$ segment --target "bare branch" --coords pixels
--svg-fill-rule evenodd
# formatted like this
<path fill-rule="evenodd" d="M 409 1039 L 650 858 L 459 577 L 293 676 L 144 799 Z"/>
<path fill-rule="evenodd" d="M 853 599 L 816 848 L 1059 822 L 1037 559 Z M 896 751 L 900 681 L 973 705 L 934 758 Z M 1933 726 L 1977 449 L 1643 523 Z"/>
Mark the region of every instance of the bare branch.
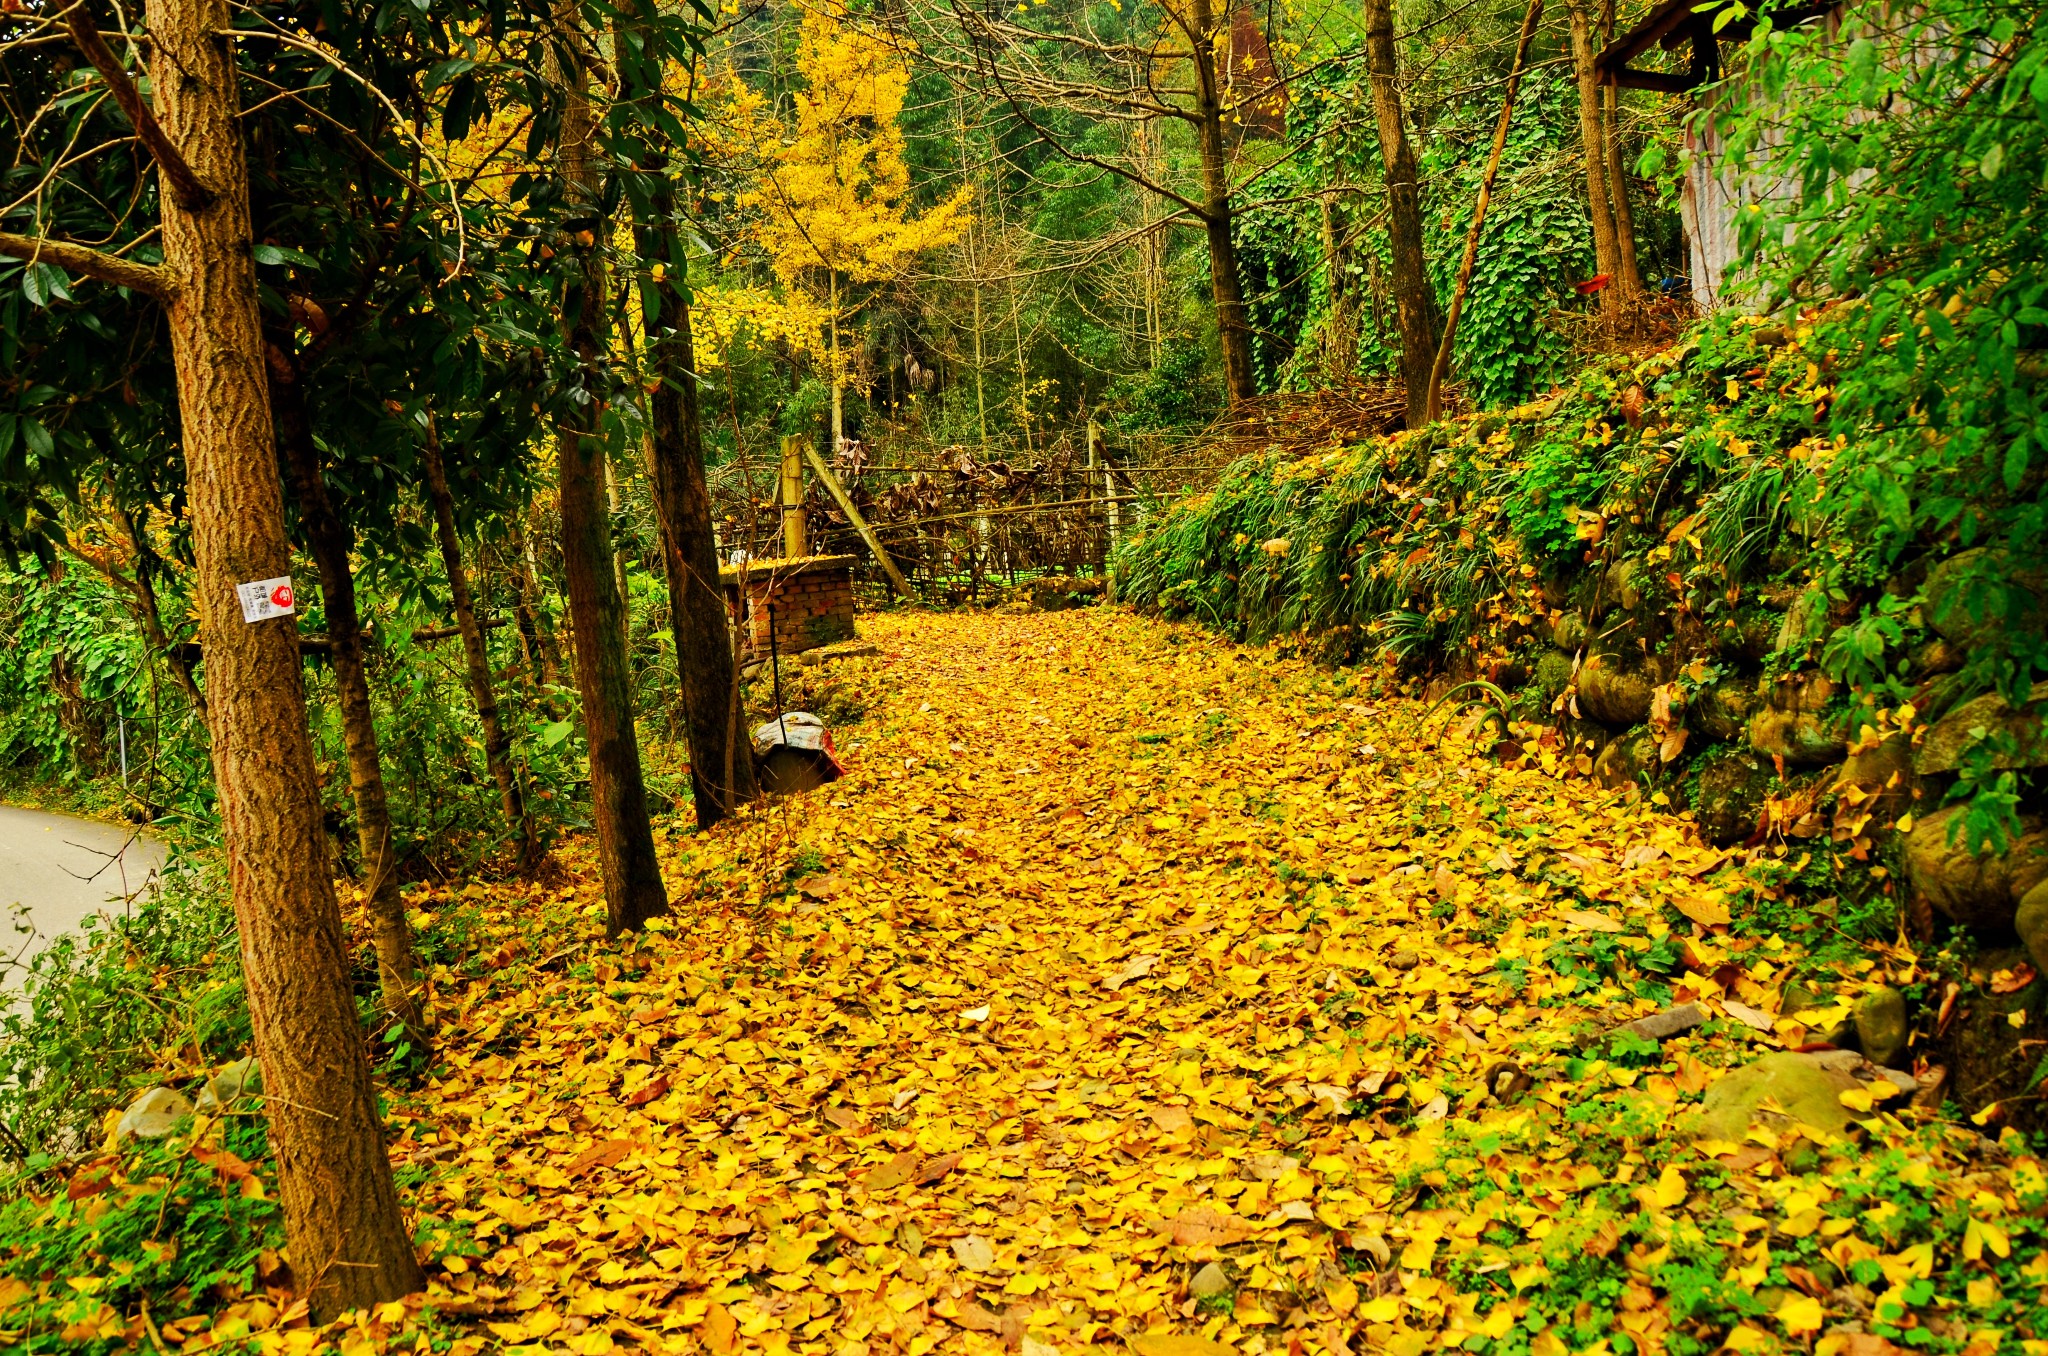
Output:
<path fill-rule="evenodd" d="M 71 8 L 67 17 L 71 37 L 87 60 L 97 69 L 113 97 L 136 130 L 137 137 L 156 160 L 180 206 L 195 213 L 211 207 L 217 197 L 203 183 L 165 133 L 113 51 L 107 45 L 83 0 Z"/>
<path fill-rule="evenodd" d="M 68 271 L 148 295 L 160 301 L 168 299 L 170 288 L 160 268 L 127 260 L 94 248 L 57 240 L 0 232 L 0 255 L 35 262 L 49 263 Z"/>

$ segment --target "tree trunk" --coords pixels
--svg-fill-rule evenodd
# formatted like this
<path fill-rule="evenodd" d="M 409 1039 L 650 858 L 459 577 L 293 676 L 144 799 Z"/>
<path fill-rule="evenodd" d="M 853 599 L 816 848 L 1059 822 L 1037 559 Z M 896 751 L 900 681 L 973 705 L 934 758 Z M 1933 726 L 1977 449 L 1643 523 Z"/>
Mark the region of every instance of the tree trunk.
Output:
<path fill-rule="evenodd" d="M 841 364 L 840 339 L 838 320 L 838 277 L 836 269 L 828 269 L 829 284 L 828 301 L 829 364 L 831 387 L 831 454 L 836 457 L 844 441 L 843 401 L 845 385 Z"/>
<path fill-rule="evenodd" d="M 1407 136 L 1399 83 L 1391 0 L 1364 0 L 1365 59 L 1381 147 L 1389 205 L 1390 270 L 1400 337 L 1400 370 L 1406 394 L 1408 427 L 1419 428 L 1426 422 L 1428 380 L 1435 353 L 1434 306 L 1424 257 L 1417 163 Z"/>
<path fill-rule="evenodd" d="M 338 518 L 325 485 L 319 450 L 313 437 L 297 366 L 281 343 L 272 342 L 269 387 L 278 445 L 295 484 L 301 527 L 319 575 L 347 758 L 364 895 L 379 970 L 380 1002 L 387 1016 L 403 1024 L 418 1049 L 427 1050 L 426 1024 L 417 996 L 417 964 L 397 879 L 394 838 L 366 670 L 362 631 L 350 564 L 351 534 Z"/>
<path fill-rule="evenodd" d="M 1468 293 L 1480 241 L 1511 120 L 1523 70 L 1541 13 L 1543 0 L 1529 0 L 1503 97 L 1503 102 L 1483 174 L 1442 333 L 1429 378 L 1425 418 L 1432 423 L 1439 416 L 1441 388 L 1448 369 L 1464 301 Z"/>
<path fill-rule="evenodd" d="M 149 0 L 146 10 L 156 116 L 215 200 L 201 211 L 183 207 L 167 180 L 159 195 L 164 275 L 172 290 L 165 311 L 176 371 L 210 712 L 211 748 L 243 970 L 293 1266 L 316 1321 L 422 1290 L 424 1281 L 397 1199 L 349 981 L 349 959 L 328 864 L 295 623 L 287 618 L 244 623 L 236 585 L 286 575 L 290 565 L 276 450 L 266 392 L 235 70 L 230 44 L 216 35 L 231 22 L 224 0 Z"/>
<path fill-rule="evenodd" d="M 161 607 L 149 573 L 162 562 L 146 541 L 145 529 L 128 510 L 117 506 L 115 512 L 133 552 L 135 563 L 131 588 L 137 604 L 138 615 L 150 646 L 162 655 L 174 678 L 186 695 L 203 726 L 209 716 L 204 695 L 195 679 L 191 663 L 171 641 L 163 623 Z"/>
<path fill-rule="evenodd" d="M 655 850 L 633 719 L 629 668 L 623 640 L 625 607 L 614 580 L 602 440 L 595 420 L 604 400 L 594 396 L 558 424 L 561 533 L 577 679 L 586 727 L 593 806 L 607 900 L 607 934 L 615 937 L 668 910 Z M 600 186 L 593 162 L 595 123 L 588 96 L 583 34 L 576 10 L 565 2 L 556 10 L 570 41 L 552 50 L 571 61 L 556 72 L 564 95 L 559 154 L 569 211 L 588 213 L 588 224 L 565 234 L 563 325 L 568 345 L 581 367 L 581 381 L 594 386 L 603 381 L 607 359 L 605 266 L 596 235 L 603 230 Z"/>
<path fill-rule="evenodd" d="M 426 485 L 435 516 L 439 543 L 457 625 L 465 653 L 467 675 L 483 734 L 486 763 L 500 793 L 501 808 L 508 827 L 520 840 L 520 868 L 529 875 L 537 870 L 544 855 L 511 758 L 511 741 L 498 708 L 484 634 L 478 622 L 463 560 L 437 430 L 430 414 L 423 450 Z"/>
<path fill-rule="evenodd" d="M 522 628 L 530 628 L 531 640 L 534 646 L 535 678 L 543 686 L 553 685 L 559 677 L 560 661 L 545 603 L 531 539 L 520 519 L 523 515 L 513 520 L 512 526 L 516 568 L 519 574 Z"/>
<path fill-rule="evenodd" d="M 1597 272 L 1608 276 L 1610 284 L 1599 293 L 1602 316 L 1611 325 L 1621 317 L 1622 293 L 1617 285 L 1620 269 L 1618 244 L 1607 181 L 1607 154 L 1602 129 L 1600 94 L 1586 0 L 1572 0 L 1570 15 L 1572 50 L 1577 74 L 1582 145 L 1589 216 L 1594 240 Z"/>
<path fill-rule="evenodd" d="M 733 749 L 737 675 L 718 560 L 704 457 L 691 317 L 685 290 L 687 253 L 676 227 L 676 187 L 666 162 L 643 162 L 640 168 L 652 180 L 644 215 L 635 222 L 635 248 L 642 264 L 640 287 L 647 334 L 647 363 L 657 383 L 651 399 L 648 462 L 670 601 L 669 613 L 689 755 L 693 802 L 699 829 L 707 829 L 756 795 L 751 759 Z M 659 80 L 659 66 L 641 80 Z"/>
<path fill-rule="evenodd" d="M 1196 76 L 1198 150 L 1203 184 L 1203 224 L 1210 257 L 1213 302 L 1217 318 L 1229 403 L 1235 406 L 1257 394 L 1250 329 L 1232 231 L 1232 206 L 1224 141 L 1221 84 L 1216 66 L 1213 36 L 1215 25 L 1210 0 L 1191 0 L 1190 14 L 1197 35 L 1193 53 Z"/>
<path fill-rule="evenodd" d="M 1640 305 L 1644 290 L 1636 254 L 1632 211 L 1627 190 L 1627 173 L 1621 144 L 1619 120 L 1619 88 L 1611 83 L 1602 87 L 1602 137 L 1607 157 L 1608 183 L 1617 239 L 1617 283 L 1620 289 L 1622 306 L 1631 312 Z M 1603 0 L 1601 29 L 1603 46 L 1613 41 L 1615 24 L 1615 0 Z"/>

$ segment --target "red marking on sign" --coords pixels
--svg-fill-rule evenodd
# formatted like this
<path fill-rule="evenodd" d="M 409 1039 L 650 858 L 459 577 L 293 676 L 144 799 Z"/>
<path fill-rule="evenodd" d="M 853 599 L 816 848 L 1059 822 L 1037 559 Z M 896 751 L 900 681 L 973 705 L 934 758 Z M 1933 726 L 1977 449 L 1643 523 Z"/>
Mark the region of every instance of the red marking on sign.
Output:
<path fill-rule="evenodd" d="M 273 604 L 279 608 L 288 609 L 292 607 L 294 602 L 294 595 L 290 586 L 288 584 L 279 586 L 272 590 L 270 597 Z"/>

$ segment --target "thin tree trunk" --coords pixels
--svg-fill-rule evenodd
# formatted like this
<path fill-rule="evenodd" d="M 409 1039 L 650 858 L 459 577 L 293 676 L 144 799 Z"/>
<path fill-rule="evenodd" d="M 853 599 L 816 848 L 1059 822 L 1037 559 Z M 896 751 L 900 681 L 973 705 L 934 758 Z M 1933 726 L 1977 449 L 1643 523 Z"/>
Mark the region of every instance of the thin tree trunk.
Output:
<path fill-rule="evenodd" d="M 398 883 L 393 832 L 366 669 L 362 630 L 350 562 L 351 534 L 338 518 L 325 485 L 319 450 L 314 440 L 297 365 L 282 343 L 272 343 L 269 388 L 279 449 L 294 481 L 302 530 L 319 574 L 348 767 L 363 888 L 379 970 L 380 1000 L 385 1013 L 402 1024 L 421 1051 L 428 1051 L 426 1025 L 417 995 L 417 963 Z"/>
<path fill-rule="evenodd" d="M 513 527 L 522 602 L 531 619 L 538 652 L 537 678 L 543 686 L 558 682 L 561 663 L 550 620 L 547 614 L 538 565 L 530 536 L 520 521 L 515 518 Z"/>
<path fill-rule="evenodd" d="M 831 454 L 836 457 L 844 441 L 844 427 L 843 404 L 845 385 L 840 347 L 839 316 L 839 282 L 837 269 L 828 268 L 829 289 L 828 300 L 829 363 L 831 386 Z"/>
<path fill-rule="evenodd" d="M 1202 222 L 1210 255 L 1212 294 L 1217 320 L 1229 403 L 1235 406 L 1257 395 L 1250 328 L 1232 230 L 1232 207 L 1223 129 L 1222 92 L 1211 39 L 1216 27 L 1210 0 L 1191 0 L 1190 14 L 1198 37 L 1193 53 L 1196 76 L 1197 140 L 1203 187 Z"/>
<path fill-rule="evenodd" d="M 537 870 L 544 854 L 511 757 L 511 740 L 498 707 L 484 634 L 479 625 L 464 563 L 436 425 L 430 414 L 422 451 L 426 485 L 434 513 L 441 554 L 449 586 L 455 619 L 465 653 L 467 675 L 483 734 L 486 763 L 500 793 L 501 809 L 509 829 L 519 838 L 521 871 L 531 874 Z"/>
<path fill-rule="evenodd" d="M 1441 386 L 1449 365 L 1456 330 L 1470 283 L 1480 238 L 1512 118 L 1514 104 L 1526 59 L 1541 13 L 1543 0 L 1529 0 L 1488 158 L 1483 174 L 1442 336 L 1429 377 L 1425 420 L 1432 423 L 1440 413 Z"/>
<path fill-rule="evenodd" d="M 1364 0 L 1365 58 L 1382 153 L 1387 191 L 1391 274 L 1400 338 L 1400 370 L 1407 395 L 1407 426 L 1419 429 L 1428 419 L 1428 382 L 1436 347 L 1432 297 L 1423 247 L 1417 163 L 1407 136 L 1400 92 L 1391 0 Z"/>
<path fill-rule="evenodd" d="M 608 936 L 638 929 L 668 908 L 656 856 L 634 725 L 628 663 L 623 642 L 624 605 L 613 577 L 602 440 L 594 420 L 603 400 L 593 399 L 558 425 L 561 532 L 576 669 L 588 740 L 593 813 L 606 888 Z M 593 157 L 596 126 L 589 98 L 580 19 L 574 7 L 563 2 L 556 11 L 572 40 L 563 47 L 573 64 L 557 71 L 563 96 L 560 158 L 570 210 L 590 214 L 579 244 L 570 234 L 562 308 L 565 335 L 586 383 L 601 383 L 606 365 L 606 270 L 600 246 L 602 194 Z"/>
<path fill-rule="evenodd" d="M 153 649 L 160 653 L 204 726 L 208 716 L 204 695 L 194 676 L 191 663 L 170 640 L 162 619 L 160 603 L 150 576 L 151 561 L 160 559 L 146 542 L 143 528 L 128 510 L 118 507 L 115 511 L 136 560 L 131 587 L 146 638 Z"/>
<path fill-rule="evenodd" d="M 1619 121 L 1619 87 L 1606 83 L 1602 88 L 1602 138 L 1607 157 L 1608 183 L 1617 239 L 1617 283 L 1620 289 L 1622 306 L 1631 312 L 1640 305 L 1644 290 L 1636 253 L 1632 211 L 1627 190 L 1627 175 L 1621 143 Z M 1615 23 L 1615 0 L 1602 0 L 1602 45 L 1613 42 Z"/>
<path fill-rule="evenodd" d="M 1601 313 L 1611 326 L 1621 315 L 1622 295 L 1617 283 L 1620 269 L 1618 243 L 1607 181 L 1607 154 L 1603 137 L 1599 85 L 1586 0 L 1571 0 L 1570 20 L 1572 49 L 1577 75 L 1582 146 L 1589 217 L 1594 240 L 1597 272 L 1608 276 L 1610 284 L 1599 293 Z"/>
<path fill-rule="evenodd" d="M 236 586 L 288 574 L 291 555 L 265 380 L 248 204 L 247 168 L 238 125 L 238 80 L 230 44 L 216 36 L 231 20 L 224 0 L 149 0 L 146 11 L 156 117 L 215 201 L 200 210 L 181 205 L 168 175 L 160 176 L 162 269 L 172 291 L 165 312 L 176 370 L 210 714 L 211 749 L 244 977 L 293 1267 L 316 1321 L 419 1291 L 425 1281 L 398 1203 L 349 982 L 349 958 L 328 863 L 295 624 L 286 618 L 244 622 Z"/>
<path fill-rule="evenodd" d="M 706 472 L 691 315 L 685 291 L 687 254 L 676 225 L 676 186 L 667 162 L 649 160 L 639 167 L 652 181 L 644 213 L 635 222 L 635 249 L 641 260 L 640 289 L 647 334 L 647 362 L 657 383 L 650 402 L 649 472 L 670 599 L 669 614 L 690 763 L 693 802 L 699 829 L 707 829 L 756 796 L 751 758 L 736 754 L 733 712 L 739 682 L 723 590 Z M 639 82 L 657 86 L 647 93 L 659 97 L 660 66 L 638 72 Z M 622 40 L 628 28 L 623 19 L 618 27 Z"/>

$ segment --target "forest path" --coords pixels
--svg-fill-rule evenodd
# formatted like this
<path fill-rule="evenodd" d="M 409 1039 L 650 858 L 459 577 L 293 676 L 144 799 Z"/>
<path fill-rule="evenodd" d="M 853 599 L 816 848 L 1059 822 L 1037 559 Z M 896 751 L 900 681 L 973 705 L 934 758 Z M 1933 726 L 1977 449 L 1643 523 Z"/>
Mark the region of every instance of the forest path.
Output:
<path fill-rule="evenodd" d="M 1406 1328 L 1505 1326 L 1522 1301 L 1472 1308 L 1501 1281 L 1463 1272 L 1473 1296 L 1430 1277 L 1501 1237 L 1540 1239 L 1567 1193 L 1634 1174 L 1568 1162 L 1595 1131 L 1560 1120 L 1567 1101 L 1612 1133 L 1653 1123 L 1706 1077 L 1699 1061 L 1563 1075 L 1574 1032 L 1654 1011 L 1674 997 L 1651 965 L 1669 901 L 1704 910 L 1719 897 L 1693 875 L 1716 858 L 1680 820 L 1580 780 L 1498 765 L 1413 703 L 1365 700 L 1357 677 L 1109 608 L 1055 614 L 888 616 L 862 622 L 883 653 L 823 671 L 838 691 L 882 694 L 867 718 L 837 731 L 849 775 L 825 789 L 665 846 L 677 914 L 643 943 L 594 954 L 586 940 L 602 896 L 581 846 L 566 850 L 573 882 L 538 908 L 514 886 L 427 905 L 480 913 L 481 950 L 439 987 L 452 1074 L 421 1106 L 398 1161 L 461 1138 L 468 1170 L 421 1193 L 421 1210 L 474 1221 L 490 1262 L 436 1278 L 474 1301 L 514 1296 L 495 1341 L 667 1344 L 847 1353 L 849 1343 L 1074 1349 L 1169 1325 L 1257 1351 L 1284 1317 L 1313 1351 L 1338 1350 L 1361 1322 L 1385 1345 Z M 1484 1210 L 1417 1207 L 1479 1134 L 1524 1175 Z M 1337 1264 L 1340 1256 L 1410 1273 L 1401 1301 Z M 1513 1107 L 1488 1092 L 1548 1060 L 1557 1069 Z M 1203 1302 L 1190 1277 L 1209 1260 L 1226 1263 L 1229 1286 Z"/>

